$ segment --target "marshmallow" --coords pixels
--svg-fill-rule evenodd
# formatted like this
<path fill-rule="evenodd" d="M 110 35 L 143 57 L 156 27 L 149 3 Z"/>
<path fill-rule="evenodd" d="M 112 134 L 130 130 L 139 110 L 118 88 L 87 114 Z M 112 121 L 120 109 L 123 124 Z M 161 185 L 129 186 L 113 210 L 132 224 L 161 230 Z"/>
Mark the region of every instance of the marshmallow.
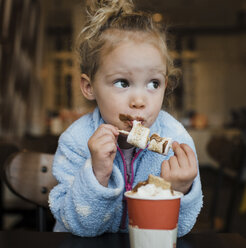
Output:
<path fill-rule="evenodd" d="M 133 145 L 134 146 L 138 147 L 142 149 L 145 149 L 147 145 L 148 141 L 148 137 L 150 132 L 149 128 L 144 127 L 141 123 L 141 122 L 135 120 L 134 119 L 132 128 L 128 135 L 127 140 L 128 143 Z"/>
<path fill-rule="evenodd" d="M 159 154 L 167 155 L 172 144 L 172 139 L 170 138 L 163 138 L 156 134 L 152 134 L 150 138 L 150 142 L 148 148 L 150 150 L 154 152 L 161 153 Z"/>
<path fill-rule="evenodd" d="M 141 188 L 146 188 L 146 186 L 151 185 L 155 186 L 155 188 L 158 188 L 162 190 L 170 190 L 170 193 L 173 194 L 173 191 L 171 187 L 171 183 L 165 180 L 164 178 L 152 175 L 151 173 L 146 181 L 139 182 L 132 190 L 132 193 L 136 193 L 140 191 L 138 190 Z M 148 190 L 148 187 L 147 188 Z"/>
<path fill-rule="evenodd" d="M 155 133 L 149 138 L 148 138 L 150 131 L 150 129 L 145 127 L 141 124 L 141 122 L 135 120 L 134 119 L 132 128 L 130 132 L 125 131 L 123 130 L 119 130 L 119 132 L 123 134 L 128 135 L 127 140 L 128 143 L 133 145 L 142 149 L 145 149 L 147 145 L 148 141 L 150 141 L 149 144 L 148 149 L 154 152 L 161 153 L 159 154 L 167 155 L 169 151 L 172 146 L 172 138 L 167 138 L 161 137 L 157 134 Z"/>

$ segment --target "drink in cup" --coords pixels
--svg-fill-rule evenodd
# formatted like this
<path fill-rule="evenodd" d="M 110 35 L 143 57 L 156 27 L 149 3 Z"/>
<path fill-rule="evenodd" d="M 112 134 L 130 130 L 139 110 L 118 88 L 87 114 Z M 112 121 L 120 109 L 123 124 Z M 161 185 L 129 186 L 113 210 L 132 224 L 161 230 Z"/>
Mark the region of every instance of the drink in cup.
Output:
<path fill-rule="evenodd" d="M 178 218 L 180 206 L 180 199 L 183 194 L 179 192 L 171 190 L 171 185 L 167 182 L 164 181 L 164 179 L 150 175 L 147 181 L 139 183 L 133 190 L 125 193 L 128 207 L 130 244 L 131 248 L 148 248 L 152 247 L 157 248 L 171 248 L 176 247 Z"/>

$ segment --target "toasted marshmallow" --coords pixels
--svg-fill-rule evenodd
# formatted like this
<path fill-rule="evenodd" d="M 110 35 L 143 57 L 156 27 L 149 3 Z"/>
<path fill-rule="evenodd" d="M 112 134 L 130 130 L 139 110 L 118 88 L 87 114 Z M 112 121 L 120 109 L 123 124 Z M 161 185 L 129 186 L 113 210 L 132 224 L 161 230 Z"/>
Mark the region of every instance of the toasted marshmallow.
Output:
<path fill-rule="evenodd" d="M 150 142 L 148 148 L 148 149 L 154 152 L 161 153 L 159 154 L 167 155 L 172 144 L 172 139 L 170 138 L 163 138 L 161 137 L 157 134 L 153 134 L 150 138 Z"/>
<path fill-rule="evenodd" d="M 170 192 L 173 196 L 173 192 L 172 188 L 171 183 L 165 180 L 164 178 L 152 175 L 151 173 L 146 181 L 139 182 L 132 190 L 132 194 L 133 193 L 139 192 L 139 189 L 145 186 L 153 184 L 151 185 L 153 185 L 157 188 L 164 190 L 170 190 Z"/>
<path fill-rule="evenodd" d="M 133 145 L 134 146 L 138 147 L 142 149 L 145 149 L 147 145 L 148 141 L 149 134 L 150 132 L 149 128 L 144 127 L 141 123 L 141 122 L 135 120 L 134 119 L 132 128 L 128 135 L 127 140 L 128 143 Z"/>

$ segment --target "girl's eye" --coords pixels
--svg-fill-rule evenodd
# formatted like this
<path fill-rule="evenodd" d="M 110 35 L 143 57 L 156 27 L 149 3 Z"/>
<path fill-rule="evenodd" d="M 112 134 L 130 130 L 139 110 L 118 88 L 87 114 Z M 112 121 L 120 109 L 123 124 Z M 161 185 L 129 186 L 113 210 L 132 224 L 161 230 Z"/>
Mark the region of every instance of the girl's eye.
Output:
<path fill-rule="evenodd" d="M 150 81 L 147 85 L 147 88 L 150 89 L 156 89 L 160 86 L 160 82 L 156 80 L 154 80 Z"/>
<path fill-rule="evenodd" d="M 115 82 L 114 83 L 115 86 L 119 88 L 125 88 L 129 87 L 129 82 L 127 80 L 121 79 L 119 80 L 118 80 Z"/>

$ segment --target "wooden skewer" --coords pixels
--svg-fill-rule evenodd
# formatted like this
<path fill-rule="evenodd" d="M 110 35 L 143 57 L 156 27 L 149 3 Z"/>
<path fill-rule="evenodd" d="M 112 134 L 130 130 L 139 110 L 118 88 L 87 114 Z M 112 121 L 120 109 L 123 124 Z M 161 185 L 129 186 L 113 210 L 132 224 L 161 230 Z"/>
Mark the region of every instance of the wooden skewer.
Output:
<path fill-rule="evenodd" d="M 124 130 L 119 130 L 120 133 L 127 135 L 129 135 L 129 132 Z"/>
<path fill-rule="evenodd" d="M 121 133 L 125 135 L 129 135 L 130 132 L 123 130 L 118 130 L 120 134 Z M 170 146 L 169 147 L 167 150 L 168 153 L 170 147 L 171 149 L 172 147 L 172 143 L 173 143 L 171 139 L 171 143 L 168 139 L 168 143 L 166 145 Z M 165 146 L 165 151 L 163 151 L 163 153 L 160 152 L 156 150 L 151 150 L 151 151 L 160 153 L 161 154 L 167 155 L 167 153 L 165 153 L 166 149 L 166 148 Z M 150 137 L 148 137 L 148 142 L 150 142 Z M 157 142 L 161 142 L 159 141 L 161 140 L 157 141 Z"/>
<path fill-rule="evenodd" d="M 121 133 L 127 135 L 129 135 L 130 132 L 123 130 L 117 130 Z M 150 138 L 148 136 L 148 141 L 150 141 Z"/>

